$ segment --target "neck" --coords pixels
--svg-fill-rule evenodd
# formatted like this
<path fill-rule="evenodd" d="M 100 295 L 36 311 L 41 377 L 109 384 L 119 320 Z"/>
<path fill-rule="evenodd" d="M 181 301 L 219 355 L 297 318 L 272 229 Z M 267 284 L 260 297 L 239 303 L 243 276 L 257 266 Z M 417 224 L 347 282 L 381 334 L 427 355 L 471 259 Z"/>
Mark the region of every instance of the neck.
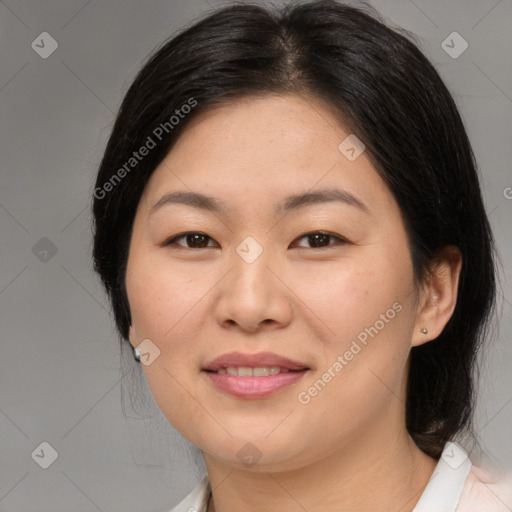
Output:
<path fill-rule="evenodd" d="M 378 510 L 382 512 L 411 512 L 419 499 L 438 462 L 418 449 L 406 431 L 398 433 L 395 429 L 395 437 L 389 431 L 380 436 L 359 434 L 340 448 L 312 464 L 286 471 L 259 471 L 244 469 L 234 469 L 205 454 L 205 462 L 212 488 L 213 498 L 207 512 L 231 512 L 237 510 L 252 512 L 264 510 L 286 512 L 305 510 L 309 512 L 365 512 L 369 510 Z"/>

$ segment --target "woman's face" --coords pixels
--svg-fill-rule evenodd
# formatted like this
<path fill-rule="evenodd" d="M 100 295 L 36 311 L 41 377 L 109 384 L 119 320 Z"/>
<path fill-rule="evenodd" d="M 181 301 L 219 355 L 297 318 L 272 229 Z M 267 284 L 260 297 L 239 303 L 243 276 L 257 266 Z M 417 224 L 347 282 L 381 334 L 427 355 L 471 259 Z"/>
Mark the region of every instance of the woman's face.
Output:
<path fill-rule="evenodd" d="M 166 158 L 153 173 L 138 206 L 130 245 L 126 283 L 132 319 L 131 342 L 135 347 L 145 340 L 142 368 L 156 402 L 171 424 L 208 456 L 230 466 L 250 466 L 262 470 L 294 469 L 332 455 L 334 446 L 344 450 L 356 443 L 366 443 L 403 428 L 406 368 L 409 350 L 417 335 L 417 300 L 407 236 L 397 203 L 363 151 L 350 139 L 338 147 L 350 135 L 321 102 L 292 95 L 244 99 L 200 116 L 190 123 Z M 223 362 L 219 365 L 245 368 L 218 374 L 204 370 L 216 357 L 235 352 L 246 356 L 268 353 L 294 360 L 303 371 L 267 370 L 268 366 L 286 367 L 285 363 L 269 359 Z M 215 211 L 207 200 L 160 200 L 176 192 L 206 196 L 220 206 Z"/>

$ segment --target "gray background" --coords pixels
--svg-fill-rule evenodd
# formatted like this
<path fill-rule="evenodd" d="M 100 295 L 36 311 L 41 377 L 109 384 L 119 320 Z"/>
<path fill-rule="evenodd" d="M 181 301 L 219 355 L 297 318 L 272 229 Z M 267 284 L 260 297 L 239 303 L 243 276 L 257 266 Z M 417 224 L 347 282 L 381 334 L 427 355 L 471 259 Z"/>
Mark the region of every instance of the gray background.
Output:
<path fill-rule="evenodd" d="M 0 369 L 0 511 L 165 511 L 182 499 L 195 484 L 204 469 L 201 459 L 167 422 L 154 403 L 131 357 L 123 363 L 105 298 L 91 267 L 90 204 L 95 172 L 121 99 L 144 58 L 160 43 L 197 16 L 222 3 L 211 0 L 152 0 L 143 2 L 131 0 L 5 0 L 0 2 L 0 233 L 1 237 L 0 304 L 1 350 Z M 512 467 L 512 376 L 511 323 L 512 198 L 511 146 L 512 106 L 512 1 L 378 0 L 371 3 L 390 21 L 413 32 L 455 96 L 467 126 L 480 167 L 486 203 L 503 262 L 503 296 L 500 300 L 497 339 L 485 356 L 477 416 L 478 434 L 492 463 Z M 470 44 L 461 57 L 451 58 L 440 45 L 455 30 Z M 49 32 L 59 45 L 56 51 L 44 60 L 30 45 L 43 32 Z M 45 470 L 37 463 L 52 452 L 40 444 L 45 441 L 58 452 L 58 458 Z M 129 395 L 140 392 L 148 404 L 135 412 Z"/>

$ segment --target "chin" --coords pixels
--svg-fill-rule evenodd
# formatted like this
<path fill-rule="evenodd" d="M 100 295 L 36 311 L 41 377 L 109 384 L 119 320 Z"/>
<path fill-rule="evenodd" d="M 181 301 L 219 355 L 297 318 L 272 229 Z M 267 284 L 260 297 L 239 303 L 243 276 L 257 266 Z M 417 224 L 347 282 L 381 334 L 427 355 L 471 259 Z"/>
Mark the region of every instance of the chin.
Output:
<path fill-rule="evenodd" d="M 256 438 L 246 432 L 243 436 L 236 436 L 233 432 L 233 438 L 225 439 L 214 446 L 210 445 L 213 439 L 209 439 L 208 446 L 200 447 L 207 457 L 212 457 L 226 465 L 238 469 L 245 469 L 256 472 L 270 472 L 287 471 L 297 469 L 310 460 L 312 455 L 307 453 L 307 444 L 299 446 L 292 440 L 297 438 L 285 431 L 283 436 L 278 436 L 273 433 L 265 439 L 264 437 Z"/>

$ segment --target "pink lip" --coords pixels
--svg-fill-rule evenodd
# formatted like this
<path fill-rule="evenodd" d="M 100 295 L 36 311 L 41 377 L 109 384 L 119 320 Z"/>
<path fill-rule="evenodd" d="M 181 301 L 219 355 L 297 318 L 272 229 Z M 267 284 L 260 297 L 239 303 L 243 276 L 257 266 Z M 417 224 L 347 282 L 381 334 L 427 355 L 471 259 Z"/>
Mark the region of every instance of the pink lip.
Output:
<path fill-rule="evenodd" d="M 232 352 L 220 356 L 211 361 L 204 366 L 202 370 L 208 370 L 214 372 L 222 368 L 235 367 L 264 367 L 277 366 L 291 370 L 300 370 L 309 369 L 307 365 L 273 353 L 268 352 L 264 352 L 253 354 L 245 354 L 238 352 Z"/>
<path fill-rule="evenodd" d="M 270 395 L 285 387 L 295 383 L 310 369 L 307 365 L 273 353 L 265 352 L 254 354 L 245 354 L 237 352 L 233 352 L 219 356 L 204 366 L 203 372 L 220 390 L 239 398 L 250 399 L 262 398 Z M 289 372 L 259 377 L 247 376 L 238 376 L 215 373 L 220 369 L 230 367 L 281 367 L 289 370 Z"/>
<path fill-rule="evenodd" d="M 262 377 L 244 377 L 227 374 L 220 374 L 209 371 L 202 371 L 206 376 L 210 378 L 219 389 L 238 398 L 251 399 L 256 399 L 265 397 L 270 395 L 285 387 L 297 382 L 308 370 L 303 368 L 303 370 Z"/>

